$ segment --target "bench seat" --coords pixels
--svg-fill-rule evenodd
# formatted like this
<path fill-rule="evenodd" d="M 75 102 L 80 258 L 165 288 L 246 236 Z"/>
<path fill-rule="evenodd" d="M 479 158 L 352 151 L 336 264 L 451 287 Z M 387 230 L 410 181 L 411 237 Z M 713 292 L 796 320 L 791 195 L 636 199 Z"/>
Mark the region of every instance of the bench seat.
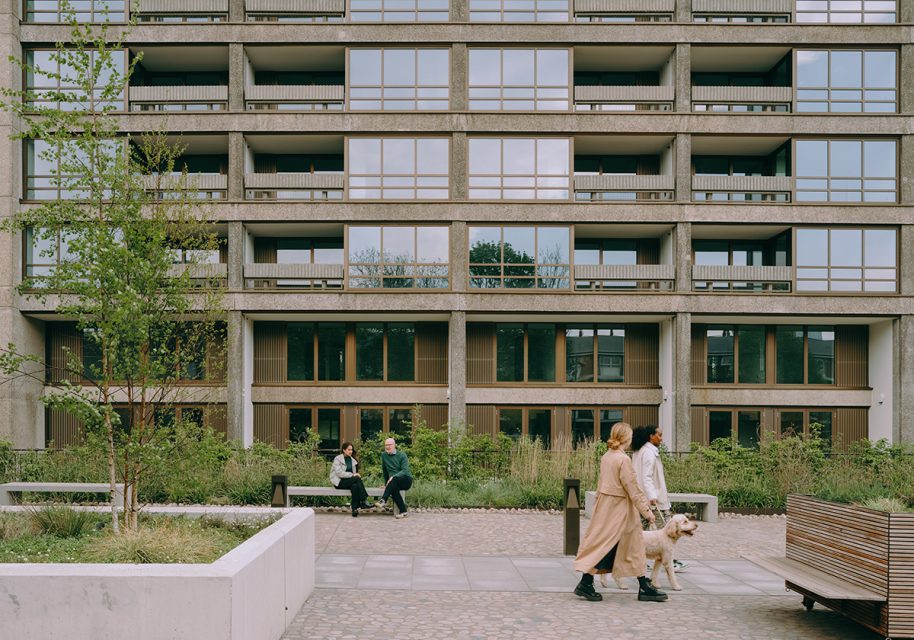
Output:
<path fill-rule="evenodd" d="M 328 496 L 351 497 L 351 491 L 348 489 L 338 489 L 331 486 L 288 486 L 287 493 L 288 497 L 297 496 Z M 383 495 L 385 489 L 377 487 L 366 487 L 366 491 L 369 496 L 379 497 Z M 399 511 L 395 503 L 393 503 L 393 507 L 395 514 Z M 405 491 L 401 491 L 401 495 L 405 499 Z"/>
<path fill-rule="evenodd" d="M 718 501 L 717 497 L 709 494 L 685 493 L 670 493 L 669 496 L 671 503 L 693 503 L 697 505 L 699 511 L 696 515 L 697 519 L 702 521 L 714 523 L 718 521 Z M 596 491 L 587 491 L 585 494 L 585 517 L 590 517 L 594 507 L 596 499 Z"/>
<path fill-rule="evenodd" d="M 796 586 L 803 590 L 811 592 L 829 600 L 851 600 L 860 601 L 883 602 L 887 600 L 885 596 L 838 579 L 829 574 L 798 561 L 779 556 L 759 556 L 747 555 L 743 558 L 781 577 L 788 583 Z"/>
<path fill-rule="evenodd" d="M 34 482 L 11 482 L 0 485 L 0 505 L 11 505 L 18 502 L 17 498 L 22 492 L 43 493 L 91 493 L 108 494 L 111 486 L 107 483 Z M 116 486 L 116 498 L 119 503 L 123 502 L 124 484 L 119 482 Z"/>

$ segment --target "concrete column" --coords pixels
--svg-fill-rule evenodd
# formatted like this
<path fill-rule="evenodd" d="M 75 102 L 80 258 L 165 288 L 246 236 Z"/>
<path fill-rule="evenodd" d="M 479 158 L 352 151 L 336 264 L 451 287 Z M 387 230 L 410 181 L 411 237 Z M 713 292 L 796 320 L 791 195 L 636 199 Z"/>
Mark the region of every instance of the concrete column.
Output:
<path fill-rule="evenodd" d="M 463 111 L 467 110 L 467 88 L 468 58 L 467 47 L 465 43 L 454 43 L 450 51 L 450 107 L 452 111 Z M 454 6 L 452 3 L 452 12 Z"/>
<path fill-rule="evenodd" d="M 245 259 L 245 246 L 246 242 L 244 224 L 239 221 L 229 222 L 228 245 L 228 286 L 229 290 L 239 290 L 243 289 L 243 267 Z"/>
<path fill-rule="evenodd" d="M 464 292 L 468 290 L 468 236 L 467 223 L 460 221 L 454 221 L 450 228 L 450 237 L 451 253 L 449 270 L 452 290 L 456 292 Z"/>
<path fill-rule="evenodd" d="M 449 405 L 449 421 L 452 426 L 460 425 L 465 428 L 466 409 L 466 313 L 462 311 L 453 311 L 450 316 L 449 327 L 448 355 L 449 371 L 448 401 Z"/>
<path fill-rule="evenodd" d="M 228 168 L 228 199 L 231 201 L 240 201 L 244 199 L 245 146 L 244 135 L 240 132 L 228 132 L 229 159 Z"/>
<path fill-rule="evenodd" d="M 9 380 L 0 375 L 0 409 L 0 440 L 11 441 L 13 448 L 40 449 L 45 447 L 45 413 L 40 399 L 45 386 L 33 377 L 42 378 L 44 364 L 26 363 L 24 367 L 32 376 L 23 376 Z M 5 305 L 0 307 L 0 344 L 6 345 L 12 342 L 20 353 L 37 356 L 43 360 L 45 355 L 45 323 L 22 315 L 17 309 Z"/>
<path fill-rule="evenodd" d="M 659 369 L 658 374 L 662 395 L 659 411 L 659 425 L 669 440 L 667 446 L 674 450 L 677 448 L 676 432 L 675 409 L 673 402 L 675 385 L 675 317 L 660 321 L 659 326 Z"/>
<path fill-rule="evenodd" d="M 687 292 L 692 290 L 692 254 L 691 247 L 692 243 L 691 232 L 691 223 L 687 223 L 679 222 L 675 228 L 675 249 L 674 258 L 676 266 L 676 290 L 682 292 Z"/>
<path fill-rule="evenodd" d="M 673 68 L 675 91 L 675 98 L 674 107 L 676 112 L 686 113 L 691 111 L 691 77 L 690 44 L 686 43 L 681 43 L 676 45 L 674 56 L 674 70 Z"/>
<path fill-rule="evenodd" d="M 897 443 L 909 444 L 914 443 L 914 398 L 914 315 L 904 315 L 897 321 L 898 331 L 897 348 L 899 369 L 897 379 L 898 408 L 896 424 Z"/>
<path fill-rule="evenodd" d="M 692 22 L 692 0 L 676 0 L 676 8 L 673 21 L 683 23 L 688 23 Z"/>
<path fill-rule="evenodd" d="M 673 381 L 674 387 L 672 397 L 675 426 L 675 451 L 687 451 L 691 438 L 692 429 L 691 422 L 691 313 L 678 313 L 675 318 L 674 325 L 675 336 L 674 347 L 674 368 Z"/>
<path fill-rule="evenodd" d="M 469 4 L 468 0 L 450 0 L 450 22 L 457 22 L 462 23 L 469 22 Z"/>
<path fill-rule="evenodd" d="M 901 24 L 907 24 L 914 23 L 914 3 L 909 2 L 905 2 L 905 0 L 899 0 L 897 3 L 897 22 Z"/>
<path fill-rule="evenodd" d="M 675 191 L 676 201 L 685 203 L 691 201 L 691 180 L 692 176 L 691 163 L 691 136 L 688 134 L 680 133 L 676 135 L 674 143 L 675 164 L 674 169 L 676 180 Z"/>
<path fill-rule="evenodd" d="M 243 43 L 231 43 L 229 46 L 229 102 L 228 106 L 230 111 L 244 111 L 245 70 L 245 52 Z"/>
<path fill-rule="evenodd" d="M 253 406 L 251 402 L 251 390 L 253 367 L 253 337 L 252 322 L 239 311 L 229 311 L 228 315 L 227 376 L 227 419 L 228 425 L 227 436 L 229 440 L 239 441 L 245 446 L 250 446 L 253 442 Z"/>
<path fill-rule="evenodd" d="M 904 295 L 914 295 L 914 260 L 911 259 L 914 254 L 914 225 L 901 225 L 900 230 L 899 255 L 899 277 L 900 293 Z"/>
<path fill-rule="evenodd" d="M 229 22 L 245 22 L 245 4 L 244 0 L 229 0 Z"/>
<path fill-rule="evenodd" d="M 455 132 L 452 137 L 451 146 L 450 188 L 451 196 L 451 200 L 462 201 L 467 199 L 468 175 L 468 145 L 466 132 Z"/>
<path fill-rule="evenodd" d="M 900 146 L 899 153 L 900 159 L 899 203 L 909 205 L 914 204 L 914 135 L 905 135 L 900 137 Z"/>
<path fill-rule="evenodd" d="M 899 90 L 897 95 L 899 100 L 898 109 L 900 113 L 910 113 L 914 112 L 914 45 L 910 44 L 904 44 L 900 46 L 899 71 L 899 79 L 900 83 Z M 914 13 L 914 3 L 901 3 L 913 13 Z M 911 20 L 914 21 L 914 15 Z"/>

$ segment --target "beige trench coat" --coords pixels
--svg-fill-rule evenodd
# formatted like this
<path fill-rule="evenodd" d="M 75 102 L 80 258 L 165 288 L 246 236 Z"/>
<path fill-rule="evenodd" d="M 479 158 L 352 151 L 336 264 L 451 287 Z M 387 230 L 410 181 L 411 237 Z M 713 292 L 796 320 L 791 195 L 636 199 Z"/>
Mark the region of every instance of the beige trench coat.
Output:
<path fill-rule="evenodd" d="M 613 577 L 639 576 L 644 575 L 646 562 L 641 523 L 638 511 L 647 518 L 650 512 L 649 504 L 638 485 L 630 458 L 621 450 L 609 450 L 601 459 L 600 471 L 595 508 L 574 563 L 574 570 L 588 573 L 593 571 L 596 566 L 617 543 L 618 546 L 612 570 Z"/>

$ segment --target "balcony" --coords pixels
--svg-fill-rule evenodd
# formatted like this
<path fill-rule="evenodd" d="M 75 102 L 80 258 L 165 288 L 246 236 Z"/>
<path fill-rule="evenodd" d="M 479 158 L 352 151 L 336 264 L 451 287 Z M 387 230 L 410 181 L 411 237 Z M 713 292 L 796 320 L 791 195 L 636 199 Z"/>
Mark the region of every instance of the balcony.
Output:
<path fill-rule="evenodd" d="M 790 48 L 781 46 L 751 47 L 707 47 L 695 46 L 692 50 L 692 78 L 691 99 L 693 111 L 736 112 L 790 112 L 793 98 L 792 81 L 792 52 Z"/>
<path fill-rule="evenodd" d="M 333 46 L 290 46 L 251 46 L 244 49 L 247 63 L 245 94 L 246 110 L 343 110 L 345 98 L 345 51 L 343 47 Z"/>
<path fill-rule="evenodd" d="M 228 48 L 224 46 L 189 47 L 181 46 L 130 47 L 130 58 L 143 57 L 136 65 L 130 80 L 128 95 L 130 111 L 194 111 L 225 110 L 228 106 Z"/>
<path fill-rule="evenodd" d="M 579 46 L 574 48 L 574 99 L 575 111 L 618 111 L 671 110 L 674 98 L 673 73 L 672 64 L 673 48 L 669 46 L 632 46 L 623 48 L 610 46 Z"/>
<path fill-rule="evenodd" d="M 576 109 L 580 109 L 586 104 L 589 108 L 584 110 L 613 110 L 615 109 L 597 108 L 596 105 L 618 105 L 620 110 L 624 110 L 623 105 L 635 105 L 631 110 L 670 110 L 674 97 L 674 87 L 670 86 L 574 86 L 574 100 Z"/>
<path fill-rule="evenodd" d="M 574 228 L 574 250 L 572 271 L 575 291 L 583 292 L 594 291 L 628 290 L 667 291 L 674 289 L 675 267 L 672 263 L 673 247 L 672 225 L 577 224 Z"/>
<path fill-rule="evenodd" d="M 171 22 L 194 21 L 209 21 L 226 20 L 229 12 L 229 0 L 139 0 L 136 12 L 142 22 Z"/>
<path fill-rule="evenodd" d="M 790 292 L 793 278 L 793 267 L 787 266 L 724 265 L 693 265 L 692 270 L 693 290 L 712 291 L 725 290 L 729 291 L 764 292 Z"/>
<path fill-rule="evenodd" d="M 706 107 L 696 110 L 719 111 L 778 111 L 785 112 L 789 111 L 792 100 L 793 91 L 791 87 L 751 87 L 717 86 L 698 86 L 692 88 L 692 98 L 693 106 L 702 105 Z M 733 106 L 742 106 L 746 108 L 740 109 Z M 763 107 L 758 109 L 753 107 Z"/>
<path fill-rule="evenodd" d="M 343 264 L 282 264 L 248 263 L 244 265 L 244 278 L 249 288 L 286 288 L 329 289 L 341 289 L 345 271 Z"/>
<path fill-rule="evenodd" d="M 335 18 L 341 21 L 345 13 L 345 0 L 246 0 L 245 7 L 248 21 L 317 21 L 321 18 Z"/>
<path fill-rule="evenodd" d="M 675 11 L 675 0 L 574 0 L 574 13 L 577 21 L 657 21 L 661 20 L 670 21 Z"/>
<path fill-rule="evenodd" d="M 168 275 L 172 277 L 178 277 L 188 271 L 191 280 L 207 281 L 216 280 L 223 280 L 227 279 L 227 264 L 223 263 L 212 264 L 204 263 L 202 264 L 175 264 L 170 267 Z"/>
<path fill-rule="evenodd" d="M 227 107 L 228 97 L 228 86 L 130 86 L 129 91 L 129 99 L 131 111 L 148 111 L 152 110 L 171 111 L 198 110 L 223 110 Z"/>
<path fill-rule="evenodd" d="M 591 290 L 596 291 L 608 289 L 633 288 L 655 290 L 669 290 L 673 288 L 673 282 L 675 278 L 675 266 L 671 264 L 644 264 L 618 265 L 605 264 L 601 265 L 574 265 L 573 270 L 576 291 L 584 291 Z"/>
<path fill-rule="evenodd" d="M 290 199 L 313 200 L 341 200 L 344 188 L 344 174 L 280 173 L 246 173 L 245 178 L 245 191 L 249 194 L 248 199 L 265 200 Z"/>
<path fill-rule="evenodd" d="M 786 176 L 728 175 L 724 176 L 708 175 L 695 175 L 692 180 L 692 192 L 720 193 L 758 194 L 762 196 L 771 196 L 770 198 L 764 197 L 759 199 L 769 199 L 773 200 L 780 196 L 789 199 L 792 188 L 792 177 Z"/>
<path fill-rule="evenodd" d="M 671 175 L 602 175 L 574 175 L 574 187 L 576 199 L 586 201 L 597 201 L 611 199 L 629 199 L 634 200 L 645 199 L 670 200 L 675 187 L 675 178 Z M 613 198 L 610 194 L 616 194 L 620 197 Z M 630 194 L 626 198 L 621 194 Z M 602 197 L 597 194 L 608 194 Z"/>
<path fill-rule="evenodd" d="M 695 291 L 776 292 L 791 292 L 794 274 L 791 257 L 793 251 L 791 227 L 777 225 L 697 225 L 693 231 L 692 250 L 693 254 L 692 287 Z"/>
<path fill-rule="evenodd" d="M 248 135 L 245 139 L 246 146 L 245 195 L 246 200 L 291 200 L 314 201 L 342 200 L 345 183 L 344 169 L 343 136 L 311 135 Z"/>
<path fill-rule="evenodd" d="M 692 0 L 692 10 L 694 14 L 733 15 L 745 16 L 754 15 L 791 15 L 795 0 Z"/>
<path fill-rule="evenodd" d="M 344 280 L 343 224 L 311 224 L 273 225 L 266 223 L 252 223 L 246 226 L 248 237 L 246 253 L 248 257 L 243 267 L 243 275 L 246 288 L 271 289 L 342 289 Z M 277 231 L 284 235 L 276 236 Z"/>
<path fill-rule="evenodd" d="M 344 85 L 261 86 L 249 85 L 245 87 L 245 99 L 248 110 L 262 109 L 290 109 L 313 110 L 342 110 L 345 99 Z"/>
<path fill-rule="evenodd" d="M 155 192 L 160 200 L 175 197 L 183 190 L 187 190 L 188 197 L 194 197 L 200 199 L 225 199 L 228 187 L 226 175 L 188 173 L 186 177 L 178 174 L 159 174 L 142 176 L 144 187 L 147 191 Z"/>
<path fill-rule="evenodd" d="M 759 202 L 791 202 L 794 182 L 791 175 L 789 138 L 772 136 L 745 137 L 739 136 L 695 136 L 692 142 L 692 200 L 697 201 Z"/>
<path fill-rule="evenodd" d="M 673 164 L 672 151 L 673 138 L 669 136 L 614 136 L 580 135 L 574 137 L 574 170 L 573 183 L 575 200 L 580 202 L 672 200 L 675 187 L 675 178 L 672 171 Z"/>

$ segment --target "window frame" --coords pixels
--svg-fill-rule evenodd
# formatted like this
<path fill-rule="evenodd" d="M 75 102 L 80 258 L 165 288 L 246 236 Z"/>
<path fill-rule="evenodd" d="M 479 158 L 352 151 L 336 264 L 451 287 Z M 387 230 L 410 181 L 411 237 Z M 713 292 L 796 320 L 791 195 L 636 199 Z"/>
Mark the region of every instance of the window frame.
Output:
<path fill-rule="evenodd" d="M 546 224 L 522 225 L 473 224 L 467 226 L 467 254 L 468 276 L 467 289 L 483 291 L 493 289 L 503 292 L 518 291 L 522 292 L 541 291 L 571 291 L 573 279 L 573 264 L 574 229 L 572 225 L 550 225 Z M 568 264 L 539 263 L 539 232 L 540 228 L 559 229 L 568 229 Z M 513 263 L 505 262 L 505 228 L 532 228 L 534 232 L 534 261 L 530 263 Z M 499 251 L 500 259 L 499 263 L 475 263 L 471 261 L 473 245 L 469 238 L 472 228 L 495 228 L 500 229 Z M 507 280 L 532 281 L 531 287 L 507 287 L 503 285 Z M 540 275 L 539 269 L 559 269 L 568 268 L 567 275 Z M 508 271 L 516 268 L 531 268 L 533 276 L 512 274 L 507 276 Z M 499 275 L 482 274 L 473 276 L 473 267 L 480 269 L 498 269 Z M 497 280 L 500 286 L 474 286 L 474 280 L 489 282 Z M 554 282 L 557 286 L 539 286 L 542 280 Z M 566 286 L 559 286 L 564 278 L 567 282 Z"/>
<path fill-rule="evenodd" d="M 360 136 L 346 135 L 344 141 L 344 173 L 345 177 L 344 192 L 344 199 L 348 201 L 409 202 L 423 201 L 438 202 L 450 200 L 452 195 L 451 172 L 452 137 L 439 135 L 404 135 Z M 384 157 L 384 145 L 386 140 L 412 140 L 414 164 L 412 173 L 385 173 L 383 165 Z M 378 159 L 379 173 L 356 173 L 352 171 L 350 145 L 352 140 L 376 140 L 380 142 Z M 444 158 L 447 164 L 447 171 L 443 173 L 419 173 L 418 145 L 420 140 L 445 140 L 447 147 Z M 385 198 L 384 190 L 399 191 L 412 191 L 412 197 Z M 385 188 L 384 183 L 386 179 L 412 179 L 412 185 L 393 185 Z M 430 179 L 439 183 L 442 179 L 447 185 L 419 185 L 421 179 Z M 419 197 L 418 192 L 424 189 L 443 193 L 429 197 Z M 353 196 L 353 190 L 366 191 L 378 191 L 377 195 Z M 366 181 L 365 185 L 353 184 L 353 178 Z M 366 183 L 376 179 L 376 186 Z"/>
<path fill-rule="evenodd" d="M 626 345 L 628 334 L 626 323 L 601 323 L 565 323 L 561 325 L 562 331 L 562 349 L 564 357 L 563 366 L 562 385 L 626 385 L 625 365 L 626 355 Z M 593 331 L 591 357 L 593 361 L 593 367 L 590 380 L 568 380 L 569 354 L 567 332 L 575 328 Z M 617 381 L 613 380 L 607 381 L 600 380 L 600 370 L 599 333 L 600 329 L 622 330 L 622 345 L 621 380 Z M 618 337 L 611 334 L 610 337 Z"/>
<path fill-rule="evenodd" d="M 113 0 L 90 0 L 89 11 L 74 11 L 77 21 L 96 24 L 101 23 L 119 24 L 127 22 L 127 10 L 130 4 L 127 0 L 121 0 L 122 9 L 113 11 L 115 19 L 105 20 L 106 5 Z M 23 0 L 20 8 L 23 22 L 30 24 L 67 24 L 61 10 L 60 1 L 56 2 L 53 10 L 49 9 L 29 10 L 28 5 L 28 0 Z M 34 14 L 56 16 L 57 20 L 43 21 L 34 19 Z M 84 19 L 87 14 L 91 19 Z"/>
<path fill-rule="evenodd" d="M 34 64 L 33 53 L 47 53 L 60 55 L 56 49 L 48 49 L 40 47 L 23 50 L 23 57 L 28 67 L 21 69 L 21 85 L 24 91 L 39 99 L 44 92 L 59 93 L 71 93 L 75 97 L 80 94 L 79 87 L 72 85 L 63 85 L 61 78 L 47 79 L 48 82 L 52 81 L 56 84 L 38 85 L 30 84 L 28 76 L 33 75 L 36 79 L 39 75 L 31 73 L 29 67 L 37 69 Z M 98 104 L 97 93 L 104 90 L 104 84 L 101 89 L 95 88 L 90 96 L 86 96 L 86 102 L 73 100 L 65 102 L 37 99 L 28 101 L 27 107 L 34 107 L 40 104 L 46 108 L 60 109 L 69 105 L 74 107 L 87 105 L 86 111 L 101 113 L 109 103 L 102 103 L 100 109 Z M 117 71 L 125 78 L 128 66 L 128 48 L 109 50 L 113 54 L 120 53 L 122 58 Z M 115 108 L 108 111 L 115 113 L 127 112 L 128 108 L 128 87 L 125 86 L 121 99 L 121 104 L 111 103 Z M 96 64 L 95 59 L 95 50 L 85 51 L 91 56 L 92 64 Z M 54 73 L 60 74 L 60 60 Z M 33 114 L 35 109 L 29 109 Z M 90 0 L 94 2 L 101 0 Z"/>
<path fill-rule="evenodd" d="M 900 168 L 899 139 L 895 137 L 851 137 L 847 138 L 793 138 L 794 202 L 800 204 L 812 203 L 817 204 L 826 203 L 830 206 L 837 205 L 868 206 L 890 206 L 898 203 L 901 177 Z M 865 162 L 866 142 L 893 142 L 895 147 L 894 178 L 876 176 L 867 178 Z M 831 176 L 831 145 L 835 142 L 860 142 L 860 156 L 861 176 Z M 827 169 L 825 175 L 815 176 L 800 176 L 798 145 L 804 142 L 826 142 L 825 161 Z M 869 181 L 889 181 L 894 181 L 894 190 L 867 188 L 865 184 Z M 860 189 L 834 188 L 830 185 L 834 181 L 859 181 Z M 867 194 L 878 194 L 881 193 L 891 193 L 894 197 L 889 200 L 866 200 Z M 834 199 L 832 194 L 859 194 L 860 200 Z M 815 187 L 811 185 L 807 187 L 801 187 L 801 181 L 824 182 L 825 186 Z M 824 194 L 825 199 L 802 198 L 802 194 Z"/>
<path fill-rule="evenodd" d="M 499 404 L 495 406 L 496 416 L 495 420 L 499 434 L 505 433 L 501 428 L 501 411 L 521 411 L 521 433 L 516 437 L 506 433 L 506 435 L 514 440 L 527 439 L 533 440 L 530 435 L 529 425 L 531 412 L 546 411 L 550 412 L 549 433 L 546 443 L 541 441 L 544 450 L 549 450 L 555 436 L 557 407 L 550 405 L 545 406 L 529 405 L 509 405 Z"/>
<path fill-rule="evenodd" d="M 567 47 L 492 47 L 481 46 L 468 48 L 465 87 L 467 99 L 467 110 L 474 112 L 563 112 L 573 110 L 573 93 L 574 75 L 573 48 Z M 505 51 L 529 51 L 533 53 L 533 83 L 528 85 L 505 84 Z M 540 55 L 541 51 L 561 51 L 567 54 L 566 85 L 538 84 L 538 70 L 540 66 Z M 500 65 L 499 74 L 499 83 L 494 85 L 473 84 L 470 62 L 473 52 L 498 52 Z M 538 106 L 542 102 L 562 101 L 562 98 L 540 97 L 541 92 L 557 91 L 565 89 L 565 107 L 560 109 Z M 534 103 L 530 109 L 518 109 L 506 108 L 506 104 L 521 101 Z M 474 89 L 481 90 L 497 91 L 500 97 L 473 97 Z M 473 106 L 473 101 L 486 102 L 499 102 L 498 108 L 477 108 Z M 531 91 L 531 97 L 511 97 L 511 93 L 520 90 Z M 533 0 L 539 2 L 545 0 Z"/>
<path fill-rule="evenodd" d="M 900 85 L 899 50 L 891 48 L 859 48 L 843 49 L 812 47 L 798 47 L 793 50 L 793 73 L 795 94 L 793 109 L 793 113 L 838 113 L 844 115 L 857 113 L 864 114 L 898 114 L 898 109 Z M 867 88 L 866 83 L 866 56 L 870 53 L 895 53 L 895 72 L 894 85 L 891 89 L 885 88 Z M 832 67 L 831 59 L 833 53 L 859 52 L 861 56 L 860 65 L 861 87 L 841 87 L 833 88 L 831 79 Z M 826 53 L 826 84 L 814 86 L 799 86 L 799 57 L 801 53 Z M 866 100 L 867 91 L 876 91 L 885 92 L 891 90 L 895 95 L 894 100 Z M 860 91 L 860 100 L 835 100 L 830 96 L 837 91 Z M 859 103 L 860 111 L 843 111 L 831 109 L 833 103 Z M 824 99 L 800 98 L 802 91 L 826 92 L 829 96 Z M 876 110 L 870 111 L 866 109 L 867 104 L 893 104 L 893 110 Z M 823 105 L 824 109 L 801 110 L 801 103 Z"/>
<path fill-rule="evenodd" d="M 347 223 L 344 227 L 344 239 L 343 250 L 345 287 L 347 291 L 360 292 L 384 293 L 410 291 L 433 292 L 447 292 L 452 290 L 453 282 L 450 266 L 453 259 L 451 240 L 451 226 L 447 224 L 411 224 L 405 223 L 351 224 Z M 379 228 L 380 241 L 378 262 L 351 262 L 350 257 L 350 230 L 356 228 Z M 406 263 L 386 262 L 384 248 L 385 229 L 410 227 L 413 231 L 413 262 Z M 422 262 L 418 261 L 420 250 L 419 230 L 428 228 L 445 229 L 447 233 L 447 261 L 442 263 Z M 358 281 L 379 280 L 378 286 L 360 286 L 353 282 L 352 268 L 370 269 L 377 268 L 377 275 L 357 275 L 353 278 Z M 414 269 L 414 275 L 385 275 L 385 269 L 390 266 L 404 266 Z M 419 281 L 445 280 L 447 284 L 443 287 L 432 287 L 418 286 Z M 412 280 L 412 286 L 385 286 L 385 280 Z M 443 274 L 421 274 L 423 270 L 442 270 Z"/>
<path fill-rule="evenodd" d="M 574 141 L 572 136 L 509 136 L 475 135 L 467 138 L 467 201 L 554 202 L 572 201 L 574 193 L 573 180 Z M 540 174 L 539 169 L 539 142 L 543 140 L 563 140 L 568 142 L 568 154 L 565 174 Z M 505 173 L 505 141 L 530 140 L 534 142 L 533 160 L 534 164 L 533 173 Z M 472 173 L 473 152 L 473 142 L 478 140 L 497 140 L 500 144 L 499 161 L 501 170 L 497 173 Z M 560 180 L 565 179 L 565 187 L 547 185 L 539 186 L 539 181 Z M 540 192 L 562 191 L 566 192 L 564 197 L 540 197 Z M 512 186 L 511 181 L 526 180 L 532 181 L 532 186 Z M 514 192 L 533 191 L 532 197 L 510 197 Z M 483 195 L 474 195 L 474 191 L 499 192 L 493 196 L 490 192 Z M 477 186 L 473 186 L 474 178 L 478 181 L 483 181 Z"/>
<path fill-rule="evenodd" d="M 386 3 L 394 0 L 369 0 L 378 4 L 377 8 L 353 8 L 353 3 L 359 0 L 347 0 L 345 16 L 349 23 L 433 23 L 448 22 L 450 18 L 450 2 L 445 10 L 419 6 L 430 0 L 411 0 L 415 3 L 411 9 L 386 9 Z M 360 14 L 377 14 L 377 19 L 366 18 Z"/>
<path fill-rule="evenodd" d="M 546 16 L 561 15 L 563 11 L 540 9 L 541 4 L 550 2 L 550 0 L 534 0 L 532 9 L 516 10 L 505 7 L 505 0 L 498 0 L 499 9 L 473 9 L 473 0 L 469 0 L 467 8 L 468 22 L 473 23 L 485 23 L 532 24 L 549 23 L 558 24 L 570 22 L 574 15 L 574 9 L 571 2 L 566 2 L 565 19 L 547 19 Z M 504 19 L 510 17 L 516 16 L 530 16 L 534 19 Z M 542 13 L 545 19 L 539 19 Z M 491 19 L 495 15 L 499 19 Z M 485 16 L 478 15 L 485 14 Z"/>
<path fill-rule="evenodd" d="M 451 107 L 450 93 L 451 75 L 451 47 L 347 47 L 345 54 L 345 109 L 349 111 L 364 112 L 405 112 L 448 111 Z M 384 84 L 384 59 L 386 52 L 394 50 L 401 51 L 412 51 L 415 56 L 414 65 L 415 81 L 412 85 Z M 351 54 L 355 51 L 361 52 L 374 51 L 380 52 L 380 80 L 378 84 L 352 86 L 351 81 Z M 425 85 L 419 83 L 419 56 L 423 51 L 444 51 L 447 55 L 447 62 L 445 66 L 445 78 L 443 84 Z M 369 89 L 377 89 L 379 93 L 377 98 L 357 98 L 355 102 L 372 100 L 380 102 L 380 109 L 354 107 L 353 93 Z M 422 89 L 444 89 L 446 97 L 423 98 L 419 96 Z M 388 89 L 400 91 L 412 90 L 414 97 L 384 97 Z M 385 103 L 389 101 L 402 102 L 413 102 L 412 108 L 386 108 Z M 434 108 L 420 108 L 418 104 L 424 100 L 444 103 L 442 106 Z"/>
<path fill-rule="evenodd" d="M 899 9 L 897 0 L 891 0 L 896 4 L 893 11 L 882 9 L 867 11 L 862 1 L 860 9 L 845 9 L 839 4 L 840 0 L 816 0 L 821 3 L 823 8 L 816 9 L 794 6 L 795 23 L 804 24 L 898 24 Z M 894 19 L 890 21 L 880 20 L 866 20 L 867 16 L 889 15 L 893 15 Z M 858 15 L 860 20 L 835 20 L 834 17 L 849 16 Z M 814 16 L 824 16 L 825 20 L 815 20 Z M 802 19 L 808 17 L 813 19 Z"/>
<path fill-rule="evenodd" d="M 552 385 L 558 382 L 559 324 L 546 322 L 499 322 L 494 324 L 495 360 L 494 384 L 501 386 L 520 385 Z M 523 376 L 521 380 L 498 380 L 499 367 L 498 348 L 498 326 L 520 325 L 523 332 Z M 530 338 L 529 331 L 531 326 L 549 326 L 553 328 L 553 380 L 531 380 L 529 368 L 530 358 Z"/>
<path fill-rule="evenodd" d="M 794 262 L 794 291 L 806 295 L 900 295 L 900 271 L 901 235 L 898 227 L 871 226 L 863 226 L 815 226 L 798 226 L 792 235 Z M 866 263 L 866 231 L 893 231 L 895 235 L 895 267 L 876 266 L 868 267 Z M 861 231 L 861 266 L 832 266 L 832 231 Z M 823 231 L 827 232 L 827 243 L 828 265 L 800 265 L 799 242 L 799 232 L 804 230 Z M 866 272 L 871 269 L 880 271 L 894 269 L 895 275 L 893 280 L 878 278 L 866 278 Z M 859 270 L 862 278 L 831 278 L 832 270 Z M 858 290 L 832 290 L 832 281 L 841 282 L 859 282 L 862 287 Z M 867 282 L 891 282 L 895 285 L 893 290 L 866 290 Z M 801 277 L 800 272 L 804 269 L 826 271 L 826 278 Z M 810 289 L 804 290 L 800 288 L 800 282 L 826 282 L 826 289 Z"/>

